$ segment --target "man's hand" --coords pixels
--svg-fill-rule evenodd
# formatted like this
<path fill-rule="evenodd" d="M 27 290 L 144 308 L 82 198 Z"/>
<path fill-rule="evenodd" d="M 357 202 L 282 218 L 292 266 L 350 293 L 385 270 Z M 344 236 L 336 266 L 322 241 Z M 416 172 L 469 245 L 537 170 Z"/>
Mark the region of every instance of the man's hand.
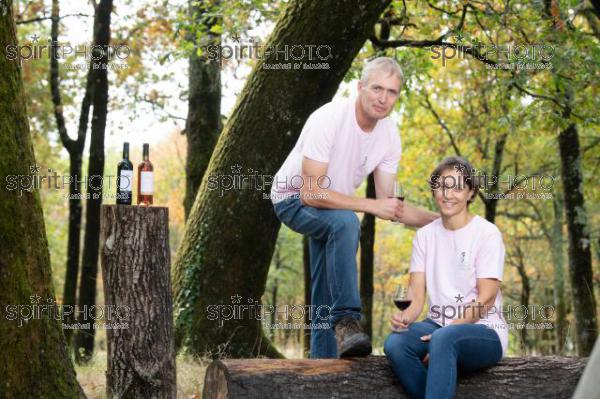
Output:
<path fill-rule="evenodd" d="M 395 198 L 382 198 L 375 200 L 374 208 L 371 213 L 377 217 L 386 220 L 395 221 L 403 217 L 404 212 L 404 206 L 403 202 Z"/>
<path fill-rule="evenodd" d="M 397 331 L 399 330 L 408 328 L 410 321 L 407 314 L 402 311 L 398 311 L 392 315 L 391 323 L 392 325 L 392 331 Z"/>

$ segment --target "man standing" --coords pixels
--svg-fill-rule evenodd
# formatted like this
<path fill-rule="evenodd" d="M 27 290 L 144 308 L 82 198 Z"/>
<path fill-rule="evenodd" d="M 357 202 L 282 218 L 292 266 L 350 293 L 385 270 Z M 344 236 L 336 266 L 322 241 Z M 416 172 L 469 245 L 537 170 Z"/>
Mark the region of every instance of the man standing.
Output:
<path fill-rule="evenodd" d="M 386 220 L 397 220 L 411 226 L 420 227 L 437 218 L 437 214 L 419 209 L 394 198 L 394 185 L 401 152 L 401 143 L 394 122 L 388 117 L 398 99 L 402 82 L 402 71 L 393 58 L 381 57 L 369 62 L 364 68 L 358 86 L 358 97 L 347 100 L 327 103 L 312 113 L 306 122 L 295 146 L 274 178 L 271 195 L 277 217 L 291 229 L 309 237 L 311 280 L 311 321 L 315 322 L 326 316 L 324 308 L 329 308 L 330 313 L 327 317 L 334 328 L 311 330 L 311 358 L 323 358 L 355 356 L 365 356 L 371 353 L 371 342 L 360 326 L 361 303 L 358 289 L 356 256 L 360 232 L 360 224 L 355 212 L 366 212 Z M 354 197 L 354 192 L 371 172 L 375 173 L 376 199 Z"/>

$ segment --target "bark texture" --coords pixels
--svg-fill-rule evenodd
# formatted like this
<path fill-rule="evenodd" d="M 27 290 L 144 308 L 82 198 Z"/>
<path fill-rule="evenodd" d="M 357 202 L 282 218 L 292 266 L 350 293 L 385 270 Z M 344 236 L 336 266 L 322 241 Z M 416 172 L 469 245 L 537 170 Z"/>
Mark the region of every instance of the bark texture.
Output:
<path fill-rule="evenodd" d="M 216 17 L 213 10 L 218 8 L 220 0 L 189 1 L 189 15 L 194 34 L 190 38 L 195 45 L 189 60 L 189 89 L 188 112 L 185 131 L 187 139 L 186 174 L 186 188 L 183 202 L 186 220 L 194 201 L 199 187 L 221 130 L 221 84 L 219 59 L 208 59 L 206 46 L 219 46 L 221 42 L 221 36 L 212 32 L 211 29 L 214 25 L 222 23 L 221 18 Z M 198 55 L 197 49 L 203 50 L 202 55 Z"/>
<path fill-rule="evenodd" d="M 43 305 L 55 310 L 55 296 L 52 284 L 50 260 L 41 203 L 37 189 L 19 191 L 10 181 L 20 175 L 31 183 L 33 175 L 38 175 L 27 117 L 21 70 L 18 60 L 10 60 L 7 48 L 17 44 L 12 8 L 12 1 L 0 0 L 0 154 L 0 261 L 0 398 L 6 399 L 21 398 L 81 398 L 85 396 L 77 381 L 74 369 L 66 348 L 65 340 L 57 312 L 40 314 Z M 27 315 L 36 315 L 26 320 Z M 28 182 L 20 178 L 16 181 Z"/>
<path fill-rule="evenodd" d="M 112 398 L 176 398 L 176 386 L 175 353 L 173 334 L 172 299 L 170 280 L 170 260 L 168 218 L 168 208 L 119 205 L 103 205 L 102 210 L 101 261 L 106 305 L 114 310 L 112 320 L 105 322 L 113 328 L 107 327 L 108 355 L 107 384 L 107 397 Z"/>
<path fill-rule="evenodd" d="M 247 176 L 273 176 L 293 146 L 308 115 L 331 98 L 380 14 L 388 4 L 389 0 L 318 1 L 297 0 L 289 3 L 286 10 L 277 23 L 265 46 L 278 49 L 257 62 L 219 139 L 191 211 L 174 266 L 174 282 L 176 305 L 176 342 L 195 354 L 226 354 L 237 357 L 280 356 L 262 331 L 260 321 L 255 318 L 231 319 L 221 323 L 207 318 L 207 306 L 227 305 L 237 294 L 245 304 L 259 302 L 264 292 L 269 265 L 280 224 L 275 216 L 271 201 L 262 196 L 270 191 L 270 184 L 254 185 Z M 282 57 L 286 46 L 299 45 L 313 46 L 313 60 L 308 60 L 308 49 L 301 63 L 290 58 L 289 63 L 328 64 L 328 69 L 267 69 L 271 66 L 288 63 Z M 330 46 L 330 58 L 326 48 L 319 53 L 329 59 L 319 61 L 314 54 L 317 45 Z M 231 186 L 228 182 L 241 182 Z"/>
<path fill-rule="evenodd" d="M 254 398 L 266 397 L 273 398 L 363 398 L 376 397 L 380 399 L 388 399 L 409 398 L 393 374 L 387 358 L 381 356 L 364 357 L 345 360 L 333 359 L 307 360 L 265 360 L 259 359 L 237 360 L 217 360 L 212 362 L 206 373 L 203 395 L 203 399 L 218 399 L 249 397 Z M 492 368 L 468 374 L 460 374 L 455 397 L 468 399 L 491 398 L 564 398 L 571 397 L 583 372 L 587 359 L 562 357 L 532 357 L 530 358 L 506 358 Z"/>
<path fill-rule="evenodd" d="M 583 178 L 579 140 L 576 125 L 571 124 L 559 134 L 558 140 L 561 163 L 561 173 L 568 234 L 568 253 L 569 271 L 574 308 L 576 331 L 577 354 L 582 355 L 590 355 L 598 334 L 598 329 L 596 313 L 596 305 L 594 293 L 589 230 L 583 191 Z"/>
<path fill-rule="evenodd" d="M 107 117 L 108 95 L 108 52 L 104 51 L 101 57 L 96 51 L 94 59 L 99 61 L 92 61 L 93 67 L 91 71 L 91 76 L 93 88 L 91 98 L 92 108 L 91 134 L 89 156 L 87 193 L 91 196 L 86 203 L 86 223 L 84 233 L 84 244 L 82 258 L 81 280 L 79 288 L 78 305 L 80 309 L 87 307 L 93 310 L 96 302 L 98 263 L 100 224 L 100 211 L 102 203 L 104 162 L 104 140 Z M 94 43 L 105 48 L 110 44 L 110 26 L 112 7 L 112 0 L 100 0 L 96 6 L 94 26 Z M 94 328 L 77 329 L 74 341 L 76 362 L 83 363 L 88 362 L 93 354 L 95 333 Z"/>

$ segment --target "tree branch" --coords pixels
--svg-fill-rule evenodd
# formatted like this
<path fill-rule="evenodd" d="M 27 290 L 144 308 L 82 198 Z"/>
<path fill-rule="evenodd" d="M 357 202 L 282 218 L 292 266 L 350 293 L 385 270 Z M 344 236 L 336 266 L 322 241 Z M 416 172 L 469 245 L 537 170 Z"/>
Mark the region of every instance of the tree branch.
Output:
<path fill-rule="evenodd" d="M 39 17 L 26 20 L 15 21 L 17 25 L 20 25 L 32 23 L 39 22 L 47 20 L 52 20 L 53 16 L 45 16 L 43 17 Z M 76 17 L 90 17 L 90 15 L 89 14 L 79 13 L 75 13 L 73 14 L 66 14 L 58 18 L 59 20 L 62 19 L 75 16 Z"/>
<path fill-rule="evenodd" d="M 430 110 L 430 111 L 434 116 L 437 120 L 438 123 L 441 127 L 446 133 L 450 140 L 451 144 L 455 151 L 458 156 L 462 156 L 459 148 L 456 142 L 453 134 L 440 116 L 437 112 L 433 107 L 430 101 L 427 93 L 425 93 L 425 107 Z"/>

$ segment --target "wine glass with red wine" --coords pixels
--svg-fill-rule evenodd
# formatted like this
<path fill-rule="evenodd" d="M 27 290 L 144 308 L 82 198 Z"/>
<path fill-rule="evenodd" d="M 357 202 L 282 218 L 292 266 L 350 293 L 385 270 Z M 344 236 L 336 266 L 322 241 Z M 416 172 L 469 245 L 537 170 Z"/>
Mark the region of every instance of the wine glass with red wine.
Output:
<path fill-rule="evenodd" d="M 401 285 L 397 289 L 394 298 L 394 303 L 398 309 L 402 311 L 406 310 L 410 305 L 412 301 L 409 297 L 408 289 L 405 286 Z M 396 332 L 407 331 L 407 329 L 398 329 L 394 331 Z"/>
<path fill-rule="evenodd" d="M 405 197 L 405 195 L 403 187 L 401 183 L 397 182 L 395 182 L 394 185 L 394 196 L 401 201 L 404 201 Z"/>
<path fill-rule="evenodd" d="M 394 182 L 394 197 L 401 201 L 404 201 L 405 197 L 404 189 L 403 188 L 402 184 L 398 182 Z M 400 224 L 400 222 L 396 220 L 397 221 L 393 221 L 394 224 Z"/>

